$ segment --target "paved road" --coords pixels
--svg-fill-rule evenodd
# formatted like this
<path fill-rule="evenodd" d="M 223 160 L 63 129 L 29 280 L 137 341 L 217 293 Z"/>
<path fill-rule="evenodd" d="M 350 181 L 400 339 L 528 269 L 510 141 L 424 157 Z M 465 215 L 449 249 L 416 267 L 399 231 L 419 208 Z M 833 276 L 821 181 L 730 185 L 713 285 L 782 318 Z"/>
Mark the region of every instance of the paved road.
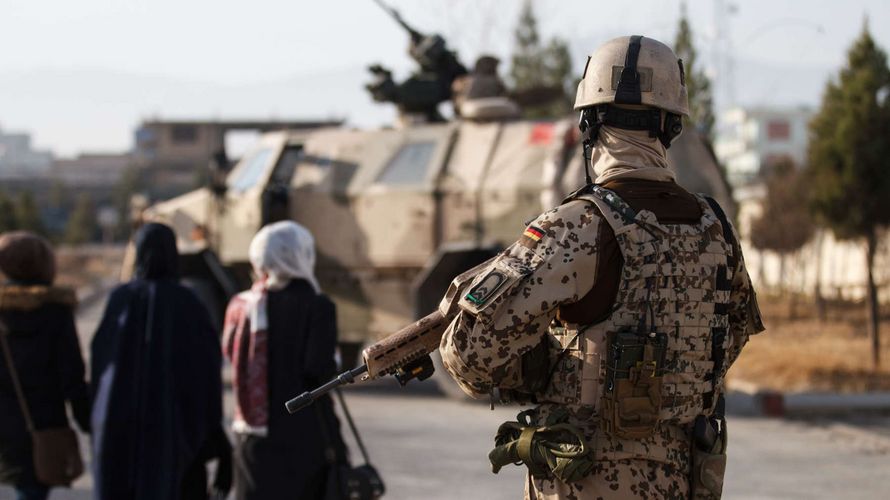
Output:
<path fill-rule="evenodd" d="M 497 475 L 490 474 L 486 457 L 497 425 L 515 416 L 516 409 L 502 408 L 491 411 L 486 405 L 458 403 L 434 396 L 349 391 L 347 397 L 365 432 L 368 447 L 388 483 L 392 499 L 514 499 L 522 497 L 522 472 L 517 468 L 507 468 Z M 884 498 L 890 487 L 890 440 L 881 440 L 869 431 L 836 422 L 801 422 L 739 417 L 729 419 L 731 443 L 725 499 L 869 499 Z M 884 418 L 881 425 L 890 428 L 890 418 Z"/>
<path fill-rule="evenodd" d="M 502 500 L 522 498 L 523 472 L 517 467 L 506 468 L 498 475 L 491 474 L 487 458 L 494 431 L 502 421 L 515 418 L 516 408 L 498 408 L 493 412 L 484 404 L 455 402 L 437 395 L 431 387 L 421 384 L 404 391 L 391 380 L 364 387 L 353 387 L 346 391 L 347 400 L 360 427 L 373 460 L 383 476 L 388 488 L 387 498 L 393 500 Z M 725 499 L 868 499 L 887 498 L 890 482 L 890 417 L 837 420 L 791 421 L 756 418 L 731 417 L 729 425 L 731 441 Z M 50 497 L 54 500 L 78 500 L 90 498 L 90 479 L 84 476 L 72 490 L 59 490 Z M 82 332 L 92 332 L 87 322 L 96 320 L 102 304 L 98 303 L 82 313 Z M 0 500 L 12 499 L 11 491 L 0 487 Z M 227 394 L 226 407 L 231 411 L 231 397 Z"/>

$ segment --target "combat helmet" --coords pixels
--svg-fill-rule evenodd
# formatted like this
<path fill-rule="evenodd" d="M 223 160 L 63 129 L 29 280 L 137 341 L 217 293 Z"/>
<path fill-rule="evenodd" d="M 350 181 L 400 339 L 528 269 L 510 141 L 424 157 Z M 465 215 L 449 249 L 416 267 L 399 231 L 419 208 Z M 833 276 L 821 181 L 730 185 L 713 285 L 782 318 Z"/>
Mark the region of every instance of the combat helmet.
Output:
<path fill-rule="evenodd" d="M 666 148 L 682 131 L 682 116 L 689 116 L 688 100 L 683 63 L 668 46 L 656 40 L 637 35 L 615 38 L 605 43 L 589 56 L 577 91 L 574 109 L 581 111 L 580 128 L 585 137 L 585 146 L 589 147 L 595 140 L 599 129 L 603 124 L 633 130 L 648 130 L 651 137 L 658 137 Z"/>

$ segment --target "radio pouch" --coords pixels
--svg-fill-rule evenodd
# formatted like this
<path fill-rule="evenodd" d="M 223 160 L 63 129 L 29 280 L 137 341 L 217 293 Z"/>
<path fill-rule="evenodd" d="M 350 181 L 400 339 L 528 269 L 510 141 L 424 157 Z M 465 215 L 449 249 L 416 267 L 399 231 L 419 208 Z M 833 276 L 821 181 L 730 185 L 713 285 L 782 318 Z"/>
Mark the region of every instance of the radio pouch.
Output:
<path fill-rule="evenodd" d="M 628 439 L 642 439 L 652 435 L 658 422 L 658 417 L 661 406 L 662 383 L 667 345 L 667 336 L 662 333 L 654 333 L 650 335 L 627 331 L 619 331 L 608 335 L 606 374 L 602 400 L 602 429 L 608 435 Z"/>

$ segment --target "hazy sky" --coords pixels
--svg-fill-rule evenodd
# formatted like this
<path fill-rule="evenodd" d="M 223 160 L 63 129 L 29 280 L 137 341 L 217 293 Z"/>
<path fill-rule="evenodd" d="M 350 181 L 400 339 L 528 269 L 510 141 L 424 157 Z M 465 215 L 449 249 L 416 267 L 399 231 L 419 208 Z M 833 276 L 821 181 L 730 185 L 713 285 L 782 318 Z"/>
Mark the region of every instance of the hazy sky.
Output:
<path fill-rule="evenodd" d="M 371 0 L 282 1 L 138 0 L 0 0 L 0 128 L 33 133 L 36 145 L 67 156 L 82 151 L 129 149 L 134 128 L 142 118 L 221 118 L 244 117 L 310 118 L 343 117 L 357 125 L 377 125 L 392 119 L 392 108 L 372 103 L 363 88 L 368 63 L 381 62 L 403 75 L 412 67 L 405 53 L 407 38 Z M 717 37 L 716 6 L 726 1 L 689 0 L 687 8 L 703 61 L 717 79 L 721 106 L 729 101 L 728 88 L 734 88 L 735 102 L 748 105 L 817 105 L 826 78 L 843 64 L 846 49 L 861 30 L 864 16 L 869 16 L 872 33 L 885 48 L 890 47 L 890 3 L 879 0 L 815 1 L 795 0 L 735 0 L 734 13 L 724 15 L 724 37 Z M 534 0 L 544 39 L 557 35 L 569 40 L 579 73 L 587 53 L 610 37 L 637 33 L 672 42 L 680 9 L 680 0 L 638 0 L 631 2 L 580 0 Z M 442 33 L 468 66 L 479 53 L 493 53 L 503 58 L 502 72 L 506 72 L 520 0 L 389 0 L 420 31 Z M 726 61 L 732 61 L 732 86 L 726 86 Z"/>

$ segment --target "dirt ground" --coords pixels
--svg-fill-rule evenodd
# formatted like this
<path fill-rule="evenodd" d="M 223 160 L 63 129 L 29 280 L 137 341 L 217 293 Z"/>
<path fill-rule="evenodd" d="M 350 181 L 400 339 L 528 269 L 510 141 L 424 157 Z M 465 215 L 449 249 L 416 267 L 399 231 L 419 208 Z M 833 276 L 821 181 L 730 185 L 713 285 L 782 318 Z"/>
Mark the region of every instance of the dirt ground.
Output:
<path fill-rule="evenodd" d="M 116 279 L 119 275 L 124 255 L 124 246 L 85 245 L 78 247 L 61 246 L 56 248 L 57 268 L 57 274 L 56 285 L 67 286 L 80 290 L 95 286 L 110 279 Z"/>
<path fill-rule="evenodd" d="M 729 373 L 730 385 L 734 380 L 749 382 L 761 387 L 785 391 L 824 391 L 841 392 L 890 391 L 890 310 L 884 306 L 880 328 L 882 347 L 881 351 L 882 365 L 879 369 L 872 369 L 871 344 L 868 335 L 866 306 L 862 303 L 826 303 L 824 319 L 820 321 L 818 311 L 813 302 L 800 299 L 794 306 L 791 299 L 778 297 L 758 297 L 767 330 L 753 338 Z"/>

